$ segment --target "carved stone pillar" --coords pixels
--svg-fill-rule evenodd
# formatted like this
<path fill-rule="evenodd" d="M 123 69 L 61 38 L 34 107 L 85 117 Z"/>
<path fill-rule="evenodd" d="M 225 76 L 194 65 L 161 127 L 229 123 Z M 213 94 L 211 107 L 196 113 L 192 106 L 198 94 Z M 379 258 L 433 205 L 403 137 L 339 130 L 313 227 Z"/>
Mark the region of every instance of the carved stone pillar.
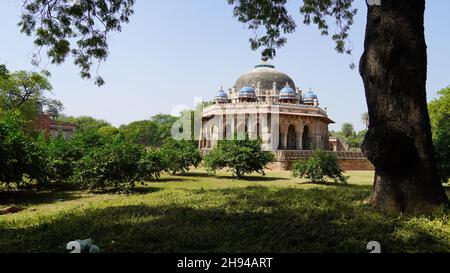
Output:
<path fill-rule="evenodd" d="M 280 133 L 280 149 L 282 150 L 286 150 L 287 148 L 287 138 L 288 134 L 286 133 Z"/>
<path fill-rule="evenodd" d="M 302 150 L 303 145 L 302 138 L 302 133 L 298 134 L 300 135 L 297 135 L 296 145 L 296 149 L 298 150 Z"/>

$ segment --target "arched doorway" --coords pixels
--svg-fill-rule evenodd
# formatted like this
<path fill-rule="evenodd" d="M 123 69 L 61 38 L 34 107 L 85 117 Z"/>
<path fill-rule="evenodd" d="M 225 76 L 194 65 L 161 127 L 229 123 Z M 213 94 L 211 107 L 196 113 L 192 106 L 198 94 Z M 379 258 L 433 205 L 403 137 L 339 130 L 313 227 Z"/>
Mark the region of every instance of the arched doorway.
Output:
<path fill-rule="evenodd" d="M 287 149 L 290 150 L 295 150 L 296 148 L 296 136 L 295 127 L 292 125 L 290 125 L 288 129 L 287 142 Z"/>
<path fill-rule="evenodd" d="M 311 150 L 311 144 L 310 131 L 308 126 L 306 125 L 305 125 L 303 130 L 302 141 L 302 149 L 305 150 Z"/>

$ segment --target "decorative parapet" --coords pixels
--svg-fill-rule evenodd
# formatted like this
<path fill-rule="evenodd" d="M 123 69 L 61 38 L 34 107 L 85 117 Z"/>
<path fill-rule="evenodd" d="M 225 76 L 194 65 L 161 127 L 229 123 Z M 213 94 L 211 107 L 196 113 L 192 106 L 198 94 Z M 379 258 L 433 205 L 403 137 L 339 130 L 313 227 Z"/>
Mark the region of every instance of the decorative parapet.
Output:
<path fill-rule="evenodd" d="M 301 159 L 306 159 L 311 156 L 315 152 L 312 150 L 279 150 L 277 151 L 273 151 L 274 155 L 275 155 L 276 161 L 289 161 Z M 333 151 L 325 151 L 328 153 L 333 153 L 337 156 L 339 160 L 345 160 L 343 159 L 349 160 L 354 159 L 358 160 L 367 158 L 360 152 L 338 151 L 337 152 Z M 203 155 L 206 155 L 211 149 L 205 148 L 200 150 Z"/>
<path fill-rule="evenodd" d="M 263 101 L 256 101 L 252 102 L 242 102 L 230 103 L 232 102 L 224 103 L 219 104 L 222 106 L 228 106 L 247 105 L 261 105 L 268 106 L 272 105 L 285 106 L 291 106 L 301 108 L 310 108 L 308 109 L 317 108 L 323 110 L 318 106 L 311 105 L 307 104 L 300 104 L 296 103 L 280 102 L 276 101 L 268 103 Z"/>
<path fill-rule="evenodd" d="M 275 156 L 277 161 L 289 161 L 301 159 L 305 159 L 311 156 L 314 152 L 315 151 L 307 150 L 298 150 L 296 151 L 274 151 Z M 326 151 L 329 153 L 333 153 L 337 156 L 339 160 L 348 159 L 366 159 L 366 157 L 360 152 L 336 151 L 338 152 L 332 151 Z"/>
<path fill-rule="evenodd" d="M 326 151 L 329 153 L 334 153 L 337 157 L 340 165 L 343 170 L 370 171 L 374 170 L 374 166 L 370 162 L 362 153 L 358 152 L 342 152 Z M 303 151 L 299 150 L 294 151 L 274 151 L 275 158 L 275 162 L 271 164 L 267 168 L 274 170 L 290 170 L 294 162 L 299 159 L 306 159 L 312 155 L 314 151 L 306 150 Z M 201 149 L 201 153 L 205 155 L 212 149 Z"/>
<path fill-rule="evenodd" d="M 203 116 L 206 116 L 217 111 L 245 109 L 249 109 L 249 107 L 254 107 L 260 109 L 266 108 L 271 110 L 271 107 L 277 107 L 280 113 L 295 113 L 297 112 L 306 114 L 312 112 L 327 117 L 327 112 L 323 109 L 318 106 L 302 104 L 291 103 L 277 102 L 265 102 L 258 101 L 254 102 L 248 102 L 226 103 L 220 103 L 209 106 L 203 109 Z"/>

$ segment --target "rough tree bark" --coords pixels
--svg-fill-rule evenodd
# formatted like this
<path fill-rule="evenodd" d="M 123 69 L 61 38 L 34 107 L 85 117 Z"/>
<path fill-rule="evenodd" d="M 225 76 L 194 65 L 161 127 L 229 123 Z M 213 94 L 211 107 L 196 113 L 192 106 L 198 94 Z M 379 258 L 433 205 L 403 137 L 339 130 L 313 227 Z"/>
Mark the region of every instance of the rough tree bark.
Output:
<path fill-rule="evenodd" d="M 360 72 L 364 83 L 370 119 L 369 129 L 363 144 L 363 151 L 376 168 L 374 185 L 371 201 L 375 207 L 387 212 L 402 212 L 416 214 L 429 213 L 438 206 L 449 201 L 438 178 L 432 144 L 431 131 L 426 99 L 427 54 L 424 33 L 424 22 L 425 0 L 382 0 L 381 6 L 368 6 L 368 11 L 364 52 L 360 62 Z"/>

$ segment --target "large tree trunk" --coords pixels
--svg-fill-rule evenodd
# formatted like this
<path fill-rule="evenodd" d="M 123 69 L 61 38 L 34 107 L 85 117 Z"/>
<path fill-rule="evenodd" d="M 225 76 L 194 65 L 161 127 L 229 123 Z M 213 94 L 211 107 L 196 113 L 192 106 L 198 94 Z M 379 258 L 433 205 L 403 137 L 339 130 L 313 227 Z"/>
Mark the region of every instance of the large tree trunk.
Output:
<path fill-rule="evenodd" d="M 415 214 L 429 213 L 438 206 L 449 201 L 438 178 L 432 145 L 431 130 L 426 99 L 426 82 L 427 64 L 426 45 L 424 35 L 424 22 L 425 0 L 381 0 L 381 6 L 368 6 L 368 12 L 364 52 L 360 64 L 360 73 L 364 82 L 370 122 L 369 129 L 363 144 L 363 152 L 376 167 L 374 186 L 371 201 L 374 206 L 384 211 L 393 212 L 403 212 Z"/>

